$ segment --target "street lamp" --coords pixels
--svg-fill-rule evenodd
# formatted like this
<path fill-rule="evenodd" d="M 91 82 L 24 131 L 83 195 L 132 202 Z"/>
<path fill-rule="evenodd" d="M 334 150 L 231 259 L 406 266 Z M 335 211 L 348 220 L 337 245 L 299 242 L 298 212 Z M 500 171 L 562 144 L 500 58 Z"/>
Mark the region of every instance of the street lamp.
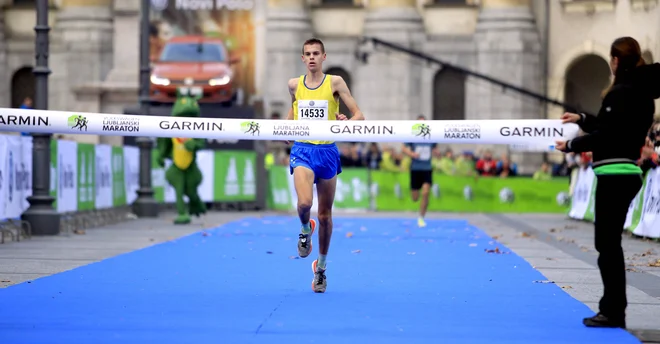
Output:
<path fill-rule="evenodd" d="M 139 187 L 137 191 L 138 196 L 133 206 L 134 213 L 139 217 L 157 217 L 159 213 L 159 206 L 154 197 L 154 191 L 152 187 L 151 170 L 151 157 L 153 145 L 153 140 L 149 137 L 137 137 L 136 139 L 140 152 Z M 149 56 L 150 52 L 149 41 L 150 25 L 149 20 L 150 0 L 141 0 L 140 45 L 140 88 L 139 93 L 140 111 L 140 115 L 144 116 L 148 116 L 150 111 L 150 99 L 149 95 L 150 81 L 150 63 Z"/>
<path fill-rule="evenodd" d="M 32 180 L 32 196 L 26 198 L 31 205 L 22 215 L 22 220 L 30 223 L 33 235 L 56 235 L 60 233 L 60 215 L 53 206 L 54 198 L 50 196 L 51 151 L 50 146 L 52 134 L 48 133 L 33 133 Z M 36 62 L 33 72 L 35 76 L 36 85 L 35 96 L 35 109 L 42 110 L 48 110 L 48 78 L 51 71 L 48 66 L 49 44 L 49 33 L 50 29 L 48 21 L 49 9 L 48 0 L 36 0 L 36 25 L 34 29 L 36 34 L 35 44 Z"/>

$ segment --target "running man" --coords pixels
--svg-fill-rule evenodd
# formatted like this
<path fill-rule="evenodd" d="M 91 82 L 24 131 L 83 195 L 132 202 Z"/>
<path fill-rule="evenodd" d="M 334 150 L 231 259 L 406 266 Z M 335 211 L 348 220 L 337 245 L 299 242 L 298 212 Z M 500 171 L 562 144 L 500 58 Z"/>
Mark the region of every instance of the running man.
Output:
<path fill-rule="evenodd" d="M 314 274 L 312 285 L 313 292 L 322 293 L 326 291 L 326 259 L 328 252 L 333 228 L 332 211 L 335 195 L 337 175 L 342 172 L 339 150 L 333 141 L 304 140 L 295 142 L 291 148 L 290 159 L 290 171 L 293 175 L 298 200 L 297 209 L 302 226 L 298 242 L 298 253 L 303 259 L 312 253 L 312 236 L 318 227 L 316 221 L 309 218 L 313 200 L 313 187 L 316 183 L 318 198 L 318 225 L 319 257 L 311 263 Z M 302 60 L 307 68 L 307 74 L 289 80 L 288 86 L 292 101 L 292 105 L 286 120 L 308 121 L 349 120 L 346 116 L 339 113 L 339 99 L 345 103 L 352 115 L 351 120 L 364 120 L 364 116 L 358 107 L 345 81 L 339 76 L 324 74 L 322 65 L 326 58 L 324 45 L 319 39 L 310 39 L 304 42 L 302 49 Z"/>
<path fill-rule="evenodd" d="M 402 148 L 403 153 L 411 157 L 412 161 L 410 167 L 410 181 L 411 195 L 414 202 L 418 202 L 420 195 L 420 189 L 422 198 L 420 206 L 420 215 L 418 219 L 418 227 L 425 227 L 426 225 L 424 218 L 428 207 L 430 190 L 433 182 L 432 173 L 432 153 L 438 144 L 435 143 L 405 143 Z M 425 120 L 425 116 L 421 115 L 416 119 L 421 121 Z"/>

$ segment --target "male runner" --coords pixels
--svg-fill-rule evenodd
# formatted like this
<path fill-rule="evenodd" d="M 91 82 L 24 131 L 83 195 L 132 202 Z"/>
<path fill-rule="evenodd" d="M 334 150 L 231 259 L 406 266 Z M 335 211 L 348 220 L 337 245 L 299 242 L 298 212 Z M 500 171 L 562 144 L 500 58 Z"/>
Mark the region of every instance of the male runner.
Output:
<path fill-rule="evenodd" d="M 410 169 L 410 181 L 411 195 L 414 202 L 419 201 L 420 189 L 422 198 L 420 206 L 420 216 L 418 219 L 418 227 L 425 227 L 426 225 L 424 218 L 427 211 L 429 200 L 429 196 L 432 183 L 432 154 L 433 150 L 438 145 L 435 143 L 405 143 L 402 148 L 403 153 L 412 158 Z M 425 116 L 421 115 L 416 120 L 425 120 Z"/>
<path fill-rule="evenodd" d="M 302 227 L 298 242 L 298 255 L 303 258 L 309 256 L 312 250 L 312 237 L 317 225 L 315 220 L 309 218 L 313 199 L 313 185 L 316 184 L 318 197 L 319 247 L 319 256 L 312 264 L 314 275 L 312 286 L 314 292 L 323 293 L 326 289 L 326 262 L 332 231 L 332 211 L 336 187 L 336 176 L 342 171 L 339 150 L 333 141 L 304 140 L 295 142 L 291 148 L 290 159 L 290 171 L 293 175 L 298 201 L 297 208 Z M 346 84 L 340 76 L 323 74 L 322 64 L 326 57 L 324 46 L 320 40 L 312 38 L 304 42 L 302 50 L 302 60 L 307 68 L 307 74 L 289 80 L 288 85 L 293 105 L 287 116 L 287 120 L 308 121 L 348 120 L 346 116 L 339 113 L 339 97 L 345 103 L 352 115 L 351 120 L 365 120 Z"/>

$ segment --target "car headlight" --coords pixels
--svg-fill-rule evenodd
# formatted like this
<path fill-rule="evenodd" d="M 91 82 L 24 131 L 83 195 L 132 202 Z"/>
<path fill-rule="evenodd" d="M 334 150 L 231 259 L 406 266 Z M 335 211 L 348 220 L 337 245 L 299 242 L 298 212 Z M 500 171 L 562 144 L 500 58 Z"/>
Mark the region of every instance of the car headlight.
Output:
<path fill-rule="evenodd" d="M 157 85 L 166 86 L 170 85 L 170 81 L 169 79 L 160 77 L 154 74 L 152 74 L 150 78 L 151 83 Z"/>
<path fill-rule="evenodd" d="M 220 86 L 227 85 L 231 80 L 231 79 L 230 75 L 223 75 L 225 76 L 210 79 L 209 81 L 209 85 L 212 86 Z"/>

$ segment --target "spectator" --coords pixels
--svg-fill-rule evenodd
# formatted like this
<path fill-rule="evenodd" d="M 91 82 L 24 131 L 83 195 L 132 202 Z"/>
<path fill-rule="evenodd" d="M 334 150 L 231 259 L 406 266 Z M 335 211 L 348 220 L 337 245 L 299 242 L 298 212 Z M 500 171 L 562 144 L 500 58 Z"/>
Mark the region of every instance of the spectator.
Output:
<path fill-rule="evenodd" d="M 484 153 L 482 158 L 477 161 L 476 168 L 479 175 L 484 176 L 493 176 L 497 174 L 497 162 L 492 159 L 492 154 L 488 149 Z"/>
<path fill-rule="evenodd" d="M 496 173 L 501 177 L 517 176 L 517 166 L 516 164 L 511 162 L 508 156 L 504 155 L 503 155 L 501 160 L 497 162 L 496 167 Z"/>
<path fill-rule="evenodd" d="M 444 174 L 449 175 L 454 175 L 456 172 L 456 166 L 451 149 L 448 149 L 444 154 L 439 160 L 437 164 L 437 170 Z"/>
<path fill-rule="evenodd" d="M 473 176 L 476 174 L 475 165 L 475 160 L 471 151 L 464 151 L 462 155 L 456 159 L 455 164 L 456 170 L 456 174 L 460 176 Z"/>
<path fill-rule="evenodd" d="M 645 174 L 649 169 L 654 168 L 658 166 L 658 154 L 655 150 L 655 143 L 651 139 L 647 137 L 646 141 L 646 145 L 642 148 L 640 160 L 639 159 L 638 164 L 641 168 Z"/>
<path fill-rule="evenodd" d="M 549 180 L 553 177 L 550 170 L 550 166 L 547 162 L 543 162 L 540 169 L 535 172 L 533 176 L 534 181 L 535 180 Z"/>
<path fill-rule="evenodd" d="M 398 172 L 402 171 L 400 164 L 400 160 L 398 160 L 393 148 L 391 147 L 385 147 L 381 156 L 381 161 L 380 168 L 384 171 L 394 172 Z"/>
<path fill-rule="evenodd" d="M 372 169 L 378 169 L 382 160 L 382 155 L 380 151 L 377 143 L 370 143 L 368 152 L 364 156 L 364 164 L 367 168 Z"/>
<path fill-rule="evenodd" d="M 346 145 L 342 145 L 340 157 L 342 167 L 362 167 L 362 160 L 359 153 L 357 145 L 358 144 L 353 143 Z"/>
<path fill-rule="evenodd" d="M 23 102 L 20 106 L 19 108 L 22 109 L 33 109 L 33 103 L 31 98 L 30 97 L 26 97 Z M 25 132 L 21 132 L 21 136 L 31 136 L 30 133 Z"/>
<path fill-rule="evenodd" d="M 553 169 L 553 175 L 558 176 L 569 176 L 569 181 L 570 183 L 571 172 L 575 165 L 574 153 L 569 153 L 564 156 L 564 158 L 561 163 L 554 166 Z"/>

